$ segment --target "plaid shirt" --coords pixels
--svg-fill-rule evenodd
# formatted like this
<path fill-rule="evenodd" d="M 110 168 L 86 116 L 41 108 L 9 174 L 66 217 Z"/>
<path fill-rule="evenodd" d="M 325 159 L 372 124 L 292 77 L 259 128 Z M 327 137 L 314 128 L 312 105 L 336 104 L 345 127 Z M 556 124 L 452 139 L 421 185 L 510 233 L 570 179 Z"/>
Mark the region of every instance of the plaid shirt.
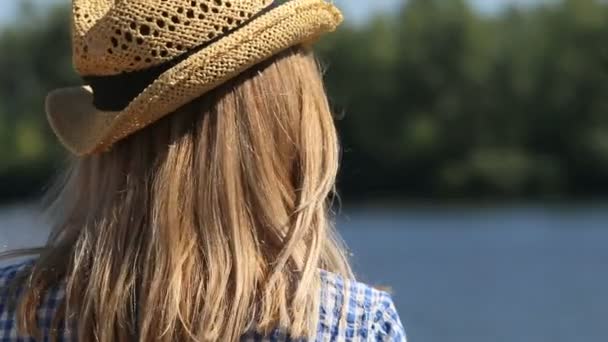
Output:
<path fill-rule="evenodd" d="M 376 290 L 366 285 L 345 279 L 327 272 L 322 272 L 321 306 L 316 341 L 379 341 L 402 342 L 406 341 L 405 333 L 391 298 L 387 293 Z M 31 265 L 31 261 L 16 264 L 0 268 L 0 342 L 37 342 L 31 337 L 17 335 L 15 312 L 8 307 L 9 293 L 6 285 L 19 272 Z M 53 317 L 64 294 L 64 289 L 57 288 L 51 290 L 46 294 L 38 311 L 37 316 L 44 342 L 50 341 L 49 333 Z M 267 342 L 294 341 L 278 330 L 270 336 L 263 337 L 253 333 L 243 337 L 243 341 L 260 341 Z M 59 331 L 59 341 L 69 341 L 73 339 L 67 331 Z M 345 308 L 347 313 L 342 315 Z"/>

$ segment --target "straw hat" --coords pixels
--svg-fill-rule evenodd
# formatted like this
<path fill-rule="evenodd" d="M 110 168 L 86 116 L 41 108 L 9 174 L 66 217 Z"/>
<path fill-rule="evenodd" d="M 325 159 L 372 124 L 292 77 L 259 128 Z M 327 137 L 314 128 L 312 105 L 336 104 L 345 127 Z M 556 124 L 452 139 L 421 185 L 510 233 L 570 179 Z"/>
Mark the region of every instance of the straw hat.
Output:
<path fill-rule="evenodd" d="M 291 0 L 285 1 L 253 0 L 73 0 L 73 60 L 75 68 L 84 80 L 85 86 L 55 90 L 46 97 L 46 111 L 51 126 L 63 144 L 76 155 L 86 155 L 105 151 L 118 141 L 150 124 L 266 59 L 294 45 L 311 43 L 324 33 L 334 30 L 342 22 L 342 16 L 338 9 L 323 0 Z"/>

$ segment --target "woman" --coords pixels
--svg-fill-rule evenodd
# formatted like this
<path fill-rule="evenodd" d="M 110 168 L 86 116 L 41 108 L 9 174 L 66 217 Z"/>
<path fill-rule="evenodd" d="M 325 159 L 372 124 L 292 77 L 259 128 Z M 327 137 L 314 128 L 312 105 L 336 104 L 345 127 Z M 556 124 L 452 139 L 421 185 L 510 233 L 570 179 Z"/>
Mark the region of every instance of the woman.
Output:
<path fill-rule="evenodd" d="M 35 252 L 40 256 L 36 259 L 0 269 L 0 341 L 14 341 L 25 338 L 90 341 L 236 341 L 240 340 L 405 341 L 403 329 L 389 295 L 354 281 L 343 248 L 334 234 L 329 209 L 339 158 L 337 137 L 319 71 L 307 46 L 319 36 L 334 29 L 343 20 L 338 9 L 322 0 L 291 0 L 279 5 L 267 0 L 73 0 L 74 65 L 89 86 L 53 91 L 47 98 L 47 118 L 61 141 L 76 157 L 63 182 L 58 185 L 53 208 L 54 227 L 47 246 Z M 33 252 L 17 251 L 9 256 Z"/>

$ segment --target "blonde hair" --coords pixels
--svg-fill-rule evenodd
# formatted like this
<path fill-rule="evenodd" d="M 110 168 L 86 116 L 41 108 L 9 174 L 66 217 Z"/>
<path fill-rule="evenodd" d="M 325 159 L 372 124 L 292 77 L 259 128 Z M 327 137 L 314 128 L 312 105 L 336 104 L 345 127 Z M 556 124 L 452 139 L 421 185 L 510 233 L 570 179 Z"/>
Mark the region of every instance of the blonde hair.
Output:
<path fill-rule="evenodd" d="M 347 277 L 352 276 L 343 247 L 334 236 L 328 199 L 332 197 L 338 165 L 339 147 L 334 125 L 318 68 L 312 54 L 301 49 L 293 49 L 248 72 L 231 82 L 193 102 L 152 126 L 119 143 L 109 153 L 77 159 L 62 184 L 53 207 L 55 222 L 48 245 L 39 251 L 40 256 L 22 283 L 24 291 L 19 300 L 18 323 L 22 332 L 37 334 L 35 314 L 42 292 L 59 283 L 65 283 L 65 300 L 56 322 L 74 320 L 78 339 L 85 341 L 238 341 L 248 330 L 266 333 L 280 328 L 294 337 L 314 336 L 318 319 L 320 278 L 319 268 Z"/>

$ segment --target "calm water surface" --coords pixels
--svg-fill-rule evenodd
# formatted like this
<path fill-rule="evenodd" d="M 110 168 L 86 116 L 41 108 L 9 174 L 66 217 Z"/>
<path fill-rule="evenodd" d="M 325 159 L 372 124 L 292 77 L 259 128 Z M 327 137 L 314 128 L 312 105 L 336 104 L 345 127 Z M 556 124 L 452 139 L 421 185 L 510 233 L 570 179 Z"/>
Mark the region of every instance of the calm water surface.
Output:
<path fill-rule="evenodd" d="M 589 207 L 516 207 L 492 209 L 454 208 L 437 208 L 394 210 L 344 210 L 337 224 L 353 254 L 355 267 L 361 279 L 376 285 L 390 286 L 411 341 L 430 342 L 526 342 L 561 341 L 608 342 L 608 206 Z M 27 207 L 0 208 L 0 250 L 35 245 L 44 241 L 46 226 L 34 210 Z"/>

